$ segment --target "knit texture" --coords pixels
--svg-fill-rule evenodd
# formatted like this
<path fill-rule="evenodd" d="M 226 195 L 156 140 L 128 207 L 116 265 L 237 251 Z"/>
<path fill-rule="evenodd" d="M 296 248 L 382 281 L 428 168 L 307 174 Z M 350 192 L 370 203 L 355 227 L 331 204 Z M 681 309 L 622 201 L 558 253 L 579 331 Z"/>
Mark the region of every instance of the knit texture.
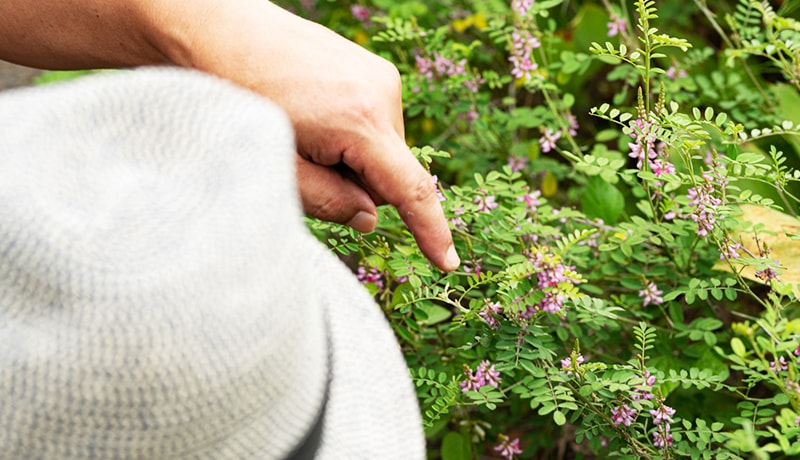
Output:
<path fill-rule="evenodd" d="M 263 98 L 213 77 L 177 69 L 146 69 L 90 77 L 76 82 L 0 94 L 0 456 L 11 459 L 278 459 L 290 452 L 315 422 L 329 381 L 329 396 L 318 459 L 424 458 L 424 441 L 414 392 L 399 348 L 380 310 L 343 265 L 308 234 L 304 226 L 295 184 L 293 134 L 284 113 Z"/>

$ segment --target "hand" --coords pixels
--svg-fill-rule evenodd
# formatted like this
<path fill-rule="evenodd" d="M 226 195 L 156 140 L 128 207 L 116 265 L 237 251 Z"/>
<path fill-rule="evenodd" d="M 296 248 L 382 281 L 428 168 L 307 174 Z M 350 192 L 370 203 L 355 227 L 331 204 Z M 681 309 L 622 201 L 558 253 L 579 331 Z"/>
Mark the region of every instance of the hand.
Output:
<path fill-rule="evenodd" d="M 271 4 L 258 0 L 252 13 L 229 21 L 217 16 L 217 24 L 230 24 L 235 30 L 203 31 L 216 37 L 221 44 L 243 37 L 248 37 L 234 56 L 223 56 L 213 47 L 193 55 L 193 65 L 233 80 L 265 95 L 283 107 L 291 119 L 296 132 L 298 153 L 297 174 L 304 211 L 318 218 L 347 224 L 360 231 L 372 231 L 377 223 L 377 205 L 387 203 L 395 206 L 403 220 L 415 236 L 421 250 L 437 267 L 449 271 L 457 268 L 460 262 L 453 248 L 452 237 L 437 196 L 432 178 L 416 160 L 405 143 L 400 78 L 396 68 L 390 63 L 323 27 L 295 16 Z M 342 169 L 350 170 L 353 177 L 341 174 Z"/>
<path fill-rule="evenodd" d="M 377 221 L 376 205 L 387 203 L 395 206 L 424 253 L 437 267 L 449 271 L 460 265 L 432 180 L 405 145 L 400 79 L 395 66 L 321 26 L 302 19 L 264 0 L 194 0 L 186 3 L 169 0 L 130 0 L 117 2 L 40 0 L 5 0 L 0 3 L 0 56 L 23 64 L 53 68 L 75 68 L 148 65 L 167 63 L 196 68 L 225 78 L 263 94 L 283 107 L 291 119 L 297 135 L 299 188 L 305 211 L 319 218 L 348 224 L 360 231 L 372 231 Z M 352 176 L 339 174 L 344 170 L 352 171 Z"/>

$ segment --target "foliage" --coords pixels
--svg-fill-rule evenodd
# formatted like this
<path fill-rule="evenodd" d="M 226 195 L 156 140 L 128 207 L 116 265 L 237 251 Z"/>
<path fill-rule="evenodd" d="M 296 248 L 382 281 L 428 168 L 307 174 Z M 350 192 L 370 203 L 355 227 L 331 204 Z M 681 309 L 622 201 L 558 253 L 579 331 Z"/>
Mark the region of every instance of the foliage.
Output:
<path fill-rule="evenodd" d="M 409 143 L 427 147 L 411 149 L 437 175 L 442 202 L 464 265 L 448 275 L 431 268 L 392 209 L 382 209 L 380 230 L 366 236 L 326 222 L 309 221 L 311 228 L 337 252 L 352 259 L 362 280 L 385 311 L 401 341 L 419 396 L 432 459 L 474 458 L 482 453 L 507 458 L 563 458 L 567 449 L 577 455 L 632 458 L 790 458 L 800 453 L 800 324 L 793 270 L 798 268 L 796 227 L 800 107 L 800 28 L 788 1 L 779 8 L 765 1 L 711 2 L 636 2 L 494 1 L 443 0 L 442 1 L 304 2 L 294 8 L 392 60 L 403 74 Z M 763 218 L 777 211 L 753 213 L 752 208 L 782 210 L 781 219 Z"/>
<path fill-rule="evenodd" d="M 800 26 L 796 2 L 739 1 L 579 1 L 376 0 L 359 2 L 286 2 L 298 12 L 323 23 L 396 63 L 403 77 L 408 140 L 421 162 L 434 172 L 463 266 L 452 274 L 441 273 L 430 267 L 393 209 L 381 209 L 380 229 L 366 236 L 340 226 L 308 220 L 313 231 L 350 262 L 384 310 L 402 344 L 418 393 L 432 458 L 563 458 L 567 456 L 639 458 L 795 458 L 800 452 L 800 320 L 797 313 L 797 225 L 800 140 Z"/>

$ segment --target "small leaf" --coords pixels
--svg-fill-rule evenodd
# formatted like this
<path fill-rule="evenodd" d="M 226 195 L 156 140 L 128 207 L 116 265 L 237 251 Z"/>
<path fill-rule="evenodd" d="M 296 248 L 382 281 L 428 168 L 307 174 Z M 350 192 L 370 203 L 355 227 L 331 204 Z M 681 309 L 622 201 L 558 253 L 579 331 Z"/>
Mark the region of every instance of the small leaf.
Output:
<path fill-rule="evenodd" d="M 469 460 L 472 458 L 471 445 L 469 438 L 460 433 L 450 431 L 443 438 L 440 452 L 442 460 Z"/>
<path fill-rule="evenodd" d="M 542 181 L 541 190 L 543 197 L 550 197 L 554 196 L 557 191 L 558 187 L 558 183 L 556 178 L 554 174 L 549 170 L 545 175 Z"/>
<path fill-rule="evenodd" d="M 614 223 L 621 214 L 624 209 L 625 204 L 623 194 L 614 186 L 605 181 L 601 177 L 593 176 L 589 180 L 581 198 L 581 208 L 586 215 L 591 218 L 601 218 L 605 223 L 610 224 Z"/>

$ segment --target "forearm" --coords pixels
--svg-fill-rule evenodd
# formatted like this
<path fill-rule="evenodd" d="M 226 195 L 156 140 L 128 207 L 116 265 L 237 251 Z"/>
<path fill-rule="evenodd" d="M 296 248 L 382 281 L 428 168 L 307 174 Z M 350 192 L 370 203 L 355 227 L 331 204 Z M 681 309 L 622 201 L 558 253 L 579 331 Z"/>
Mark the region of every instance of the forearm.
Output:
<path fill-rule="evenodd" d="M 166 0 L 3 0 L 0 4 L 0 59 L 35 67 L 59 69 L 136 66 L 141 65 L 172 63 L 189 53 L 186 47 L 194 31 L 203 29 L 203 22 L 214 2 L 189 0 L 177 2 Z"/>

